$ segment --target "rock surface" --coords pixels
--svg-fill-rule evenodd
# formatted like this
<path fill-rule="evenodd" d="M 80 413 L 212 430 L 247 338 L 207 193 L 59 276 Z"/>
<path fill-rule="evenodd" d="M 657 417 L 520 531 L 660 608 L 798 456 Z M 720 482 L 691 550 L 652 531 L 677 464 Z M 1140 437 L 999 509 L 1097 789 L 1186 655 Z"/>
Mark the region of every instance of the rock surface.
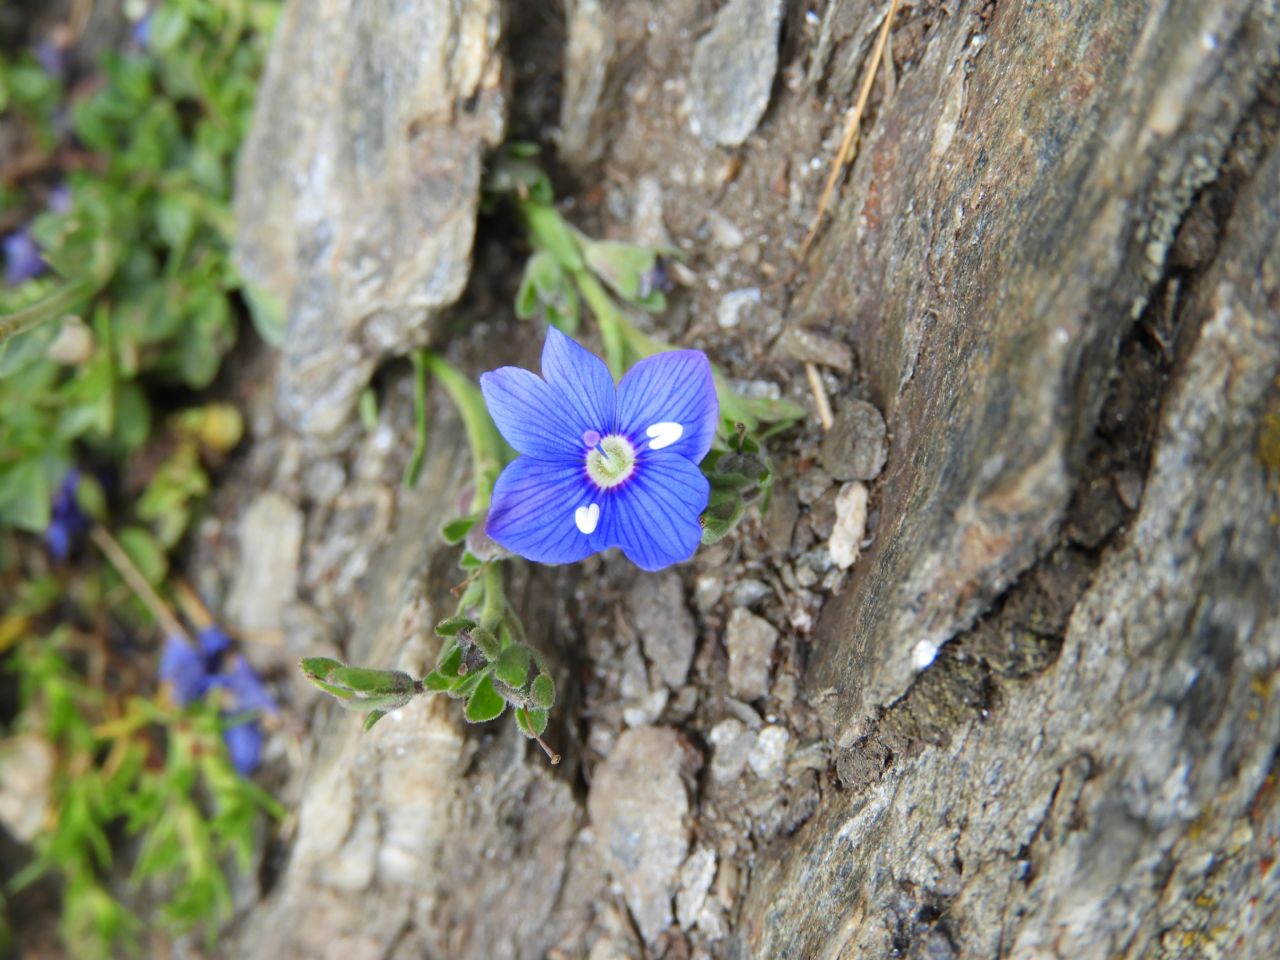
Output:
<path fill-rule="evenodd" d="M 625 732 L 598 771 L 587 801 L 591 820 L 602 848 L 603 858 L 615 881 L 622 887 L 629 908 L 645 941 L 651 944 L 673 920 L 673 899 L 688 847 L 688 796 L 680 774 L 685 755 L 675 730 L 641 726 Z"/>
<path fill-rule="evenodd" d="M 696 639 L 696 626 L 685 604 L 683 588 L 678 574 L 670 573 L 640 576 L 628 596 L 628 605 L 635 628 L 639 634 L 645 655 L 668 686 L 674 689 L 684 685 L 693 658 Z"/>
<path fill-rule="evenodd" d="M 720 9 L 710 31 L 698 42 L 693 57 L 690 81 L 692 100 L 692 123 L 695 134 L 725 146 L 738 146 L 752 133 L 767 108 L 778 60 L 779 32 L 786 5 L 785 0 L 731 0 Z"/>
<path fill-rule="evenodd" d="M 768 694 L 772 659 L 778 638 L 778 631 L 767 621 L 739 607 L 733 611 L 727 626 L 725 642 L 729 658 L 728 678 L 730 693 L 747 702 Z"/>
<path fill-rule="evenodd" d="M 250 135 L 243 150 L 237 184 L 238 264 L 247 279 L 278 301 L 286 320 L 279 394 L 280 411 L 295 428 L 330 435 L 346 420 L 379 359 L 428 342 L 433 316 L 459 298 L 467 280 L 483 156 L 504 134 L 504 105 L 497 48 L 501 11 L 498 0 L 410 0 L 291 0 L 283 12 Z"/>
<path fill-rule="evenodd" d="M 278 630 L 283 626 L 285 609 L 297 597 L 304 521 L 301 511 L 288 499 L 279 493 L 267 492 L 258 496 L 247 509 L 240 523 L 239 538 L 239 558 L 228 604 L 232 622 L 242 630 Z"/>

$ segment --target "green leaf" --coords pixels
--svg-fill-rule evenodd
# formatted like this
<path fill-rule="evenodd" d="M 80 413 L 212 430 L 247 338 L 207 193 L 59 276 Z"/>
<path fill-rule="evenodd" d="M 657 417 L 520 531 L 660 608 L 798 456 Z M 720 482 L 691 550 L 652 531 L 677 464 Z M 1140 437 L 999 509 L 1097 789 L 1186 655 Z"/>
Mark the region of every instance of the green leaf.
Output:
<path fill-rule="evenodd" d="M 435 670 L 425 676 L 422 682 L 425 690 L 432 692 L 445 692 L 451 689 L 456 682 L 456 677 L 449 677 L 439 670 Z"/>
<path fill-rule="evenodd" d="M 478 625 L 469 634 L 470 640 L 483 654 L 486 660 L 492 663 L 499 657 L 501 650 L 501 644 L 498 638 L 489 630 Z"/>
<path fill-rule="evenodd" d="M 506 707 L 506 701 L 496 692 L 489 677 L 485 676 L 483 680 L 476 688 L 467 701 L 465 715 L 467 721 L 473 723 L 485 722 L 499 717 L 504 711 Z"/>
<path fill-rule="evenodd" d="M 436 634 L 442 637 L 449 637 L 456 636 L 461 630 L 474 628 L 476 624 L 473 619 L 463 616 L 454 616 L 441 621 L 435 628 Z"/>
<path fill-rule="evenodd" d="M 474 515 L 454 519 L 445 523 L 441 529 L 442 537 L 448 545 L 455 545 L 462 542 L 470 530 L 477 522 L 479 517 Z"/>
<path fill-rule="evenodd" d="M 536 248 L 548 252 L 564 268 L 571 271 L 581 271 L 585 266 L 574 231 L 555 208 L 548 204 L 531 200 L 520 204 L 519 209 L 530 237 Z"/>
<path fill-rule="evenodd" d="M 521 644 L 514 644 L 501 651 L 494 664 L 494 673 L 496 677 L 511 687 L 517 689 L 522 689 L 526 684 L 529 670 L 530 656 L 528 648 Z"/>
<path fill-rule="evenodd" d="M 363 724 L 363 730 L 367 732 L 383 717 L 386 715 L 387 711 L 381 710 L 373 710 L 368 713 Z"/>
<path fill-rule="evenodd" d="M 745 510 L 745 503 L 741 495 L 736 490 L 713 490 L 707 509 L 700 518 L 703 529 L 701 541 L 703 545 L 712 545 L 723 539 L 735 528 L 742 518 Z"/>
<path fill-rule="evenodd" d="M 32 532 L 42 532 L 50 523 L 50 491 L 48 479 L 44 466 L 37 458 L 22 460 L 10 467 L 0 469 L 0 523 Z"/>
<path fill-rule="evenodd" d="M 263 288 L 246 281 L 241 290 L 250 313 L 253 324 L 260 337 L 271 346 L 277 349 L 283 349 L 286 335 L 286 320 L 285 311 L 282 301 Z"/>
<path fill-rule="evenodd" d="M 518 709 L 515 714 L 518 727 L 523 735 L 530 739 L 538 738 L 545 731 L 548 721 L 548 714 L 547 710 L 534 707 Z"/>
<path fill-rule="evenodd" d="M 553 679 L 547 673 L 541 673 L 533 681 L 530 692 L 535 703 L 545 710 L 552 708 L 556 701 L 556 691 Z"/>
<path fill-rule="evenodd" d="M 153 585 L 157 585 L 163 581 L 168 571 L 167 559 L 159 544 L 150 532 L 140 527 L 131 526 L 118 531 L 117 539 L 121 547 L 145 579 Z"/>
<path fill-rule="evenodd" d="M 593 241 L 585 245 L 585 259 L 587 266 L 620 296 L 629 302 L 657 304 L 654 293 L 661 295 L 661 291 L 646 291 L 642 298 L 642 292 L 646 285 L 646 276 L 656 267 L 658 254 L 653 248 L 612 241 Z"/>

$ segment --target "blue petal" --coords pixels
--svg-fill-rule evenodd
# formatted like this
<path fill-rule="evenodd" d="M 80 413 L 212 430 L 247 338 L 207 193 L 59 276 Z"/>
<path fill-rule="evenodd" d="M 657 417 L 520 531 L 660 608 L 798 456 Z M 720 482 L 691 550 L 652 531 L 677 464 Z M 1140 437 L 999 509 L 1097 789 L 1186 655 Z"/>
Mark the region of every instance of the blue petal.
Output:
<path fill-rule="evenodd" d="M 690 558 L 700 544 L 702 531 L 699 518 L 709 499 L 709 481 L 692 461 L 665 451 L 649 455 L 637 465 L 636 473 L 627 483 L 602 494 L 600 525 L 591 539 L 595 550 L 618 545 L 627 557 L 643 569 L 653 571 Z"/>
<path fill-rule="evenodd" d="M 590 429 L 605 434 L 613 432 L 615 421 L 615 385 L 611 374 L 603 361 L 554 327 L 549 327 L 542 355 L 542 375 L 549 385 L 560 393 L 567 406 L 557 413 L 576 430 L 579 437 L 583 431 Z"/>
<path fill-rule="evenodd" d="M 712 443 L 718 423 L 719 411 L 714 381 L 707 356 L 700 351 L 682 350 L 658 354 L 639 361 L 623 378 L 618 388 L 618 424 L 620 431 L 632 438 L 642 452 L 647 446 L 646 429 L 654 424 L 672 422 L 680 424 L 684 431 L 678 441 L 662 449 L 663 454 L 675 453 L 697 463 L 705 457 Z"/>
<path fill-rule="evenodd" d="M 231 761 L 237 770 L 244 776 L 252 774 L 260 765 L 263 737 L 260 725 L 255 721 L 249 720 L 224 728 L 223 735 Z"/>
<path fill-rule="evenodd" d="M 522 456 L 506 467 L 496 482 L 486 528 L 487 535 L 510 551 L 532 561 L 551 564 L 576 562 L 594 552 L 590 537 L 580 532 L 574 519 L 577 508 L 591 503 L 592 493 L 583 463 L 576 461 L 544 461 Z"/>
<path fill-rule="evenodd" d="M 200 698 L 209 687 L 209 679 L 203 659 L 197 651 L 181 637 L 170 635 L 162 653 L 158 671 L 160 680 L 171 685 L 174 701 L 180 705 L 184 706 Z"/>
<path fill-rule="evenodd" d="M 583 455 L 584 447 L 581 435 L 586 428 L 570 422 L 565 416 L 565 404 L 560 394 L 532 372 L 517 367 L 504 367 L 481 375 L 480 385 L 488 410 L 504 439 L 519 453 L 544 460 L 552 460 Z M 591 429 L 601 430 L 600 425 Z"/>
<path fill-rule="evenodd" d="M 217 626 L 211 625 L 200 630 L 197 637 L 201 654 L 211 669 L 215 666 L 219 656 L 231 646 L 231 638 Z"/>
<path fill-rule="evenodd" d="M 275 714 L 278 707 L 258 675 L 242 656 L 236 656 L 230 672 L 214 677 L 211 684 L 230 690 L 236 708 L 243 711 L 256 710 Z"/>

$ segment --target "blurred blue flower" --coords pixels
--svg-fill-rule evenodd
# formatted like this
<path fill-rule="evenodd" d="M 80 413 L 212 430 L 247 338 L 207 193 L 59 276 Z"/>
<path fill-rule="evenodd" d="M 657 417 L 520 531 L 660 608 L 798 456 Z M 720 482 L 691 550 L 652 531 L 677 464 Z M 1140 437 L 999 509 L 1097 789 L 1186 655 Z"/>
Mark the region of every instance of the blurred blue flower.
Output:
<path fill-rule="evenodd" d="M 246 720 L 224 728 L 223 735 L 232 763 L 242 776 L 250 776 L 260 765 L 264 737 L 259 723 L 255 720 Z"/>
<path fill-rule="evenodd" d="M 39 247 L 27 228 L 23 227 L 0 240 L 0 246 L 3 250 L 5 262 L 5 283 L 10 286 L 16 286 L 47 271 L 48 267 L 41 255 Z"/>
<path fill-rule="evenodd" d="M 72 207 L 72 193 L 69 185 L 65 182 L 60 182 L 50 190 L 46 198 L 46 207 L 51 211 L 57 213 L 67 213 Z"/>
<path fill-rule="evenodd" d="M 50 39 L 44 39 L 35 43 L 32 48 L 32 53 L 36 61 L 48 75 L 60 81 L 65 80 L 67 69 L 67 52 L 66 47 Z"/>
<path fill-rule="evenodd" d="M 174 701 L 183 707 L 192 703 L 216 688 L 229 692 L 230 707 L 221 714 L 230 723 L 224 728 L 223 736 L 233 763 L 238 771 L 247 776 L 259 766 L 264 733 L 257 717 L 262 713 L 275 713 L 279 709 L 260 677 L 241 655 L 230 658 L 229 666 L 223 666 L 224 655 L 232 645 L 230 637 L 214 624 L 199 630 L 196 647 L 180 637 L 168 637 L 159 666 L 159 680 L 170 685 Z"/>
<path fill-rule="evenodd" d="M 568 564 L 615 545 L 644 570 L 656 570 L 691 557 L 701 539 L 700 515 L 709 500 L 709 483 L 698 467 L 710 448 L 718 421 L 718 405 L 710 365 L 704 353 L 688 350 L 663 353 L 639 361 L 616 386 L 604 362 L 554 328 L 549 328 L 542 356 L 542 378 L 526 370 L 507 366 L 480 376 L 482 393 L 499 432 L 522 455 L 504 469 L 496 482 L 485 532 L 502 546 L 532 561 Z"/>
<path fill-rule="evenodd" d="M 153 13 L 149 9 L 140 19 L 136 21 L 131 30 L 131 38 L 136 46 L 142 50 L 148 50 L 151 40 Z"/>
<path fill-rule="evenodd" d="M 206 658 L 180 636 L 171 636 L 166 639 L 159 666 L 159 677 L 162 682 L 170 685 L 175 702 L 183 707 L 201 698 L 210 687 L 210 675 Z"/>
<path fill-rule="evenodd" d="M 51 518 L 44 534 L 45 541 L 53 557 L 60 562 L 65 561 L 79 536 L 89 528 L 90 520 L 81 508 L 77 499 L 77 491 L 80 479 L 80 472 L 73 468 L 67 474 L 53 497 L 51 505 Z"/>
<path fill-rule="evenodd" d="M 237 655 L 233 659 L 231 669 L 213 678 L 213 684 L 227 690 L 231 695 L 232 702 L 238 711 L 259 711 L 274 714 L 277 710 L 277 705 L 259 676 L 242 656 Z"/>

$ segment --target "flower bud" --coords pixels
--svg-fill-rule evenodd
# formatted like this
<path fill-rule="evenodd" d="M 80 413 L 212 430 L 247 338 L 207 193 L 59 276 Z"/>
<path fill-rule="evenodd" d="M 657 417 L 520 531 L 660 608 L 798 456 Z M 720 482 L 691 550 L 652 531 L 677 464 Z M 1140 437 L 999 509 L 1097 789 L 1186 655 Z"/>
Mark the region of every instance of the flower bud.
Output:
<path fill-rule="evenodd" d="M 402 671 L 349 667 L 336 660 L 318 657 L 302 659 L 300 665 L 306 678 L 319 689 L 335 697 L 344 708 L 359 712 L 380 711 L 384 713 L 404 706 L 421 690 L 412 677 Z"/>

